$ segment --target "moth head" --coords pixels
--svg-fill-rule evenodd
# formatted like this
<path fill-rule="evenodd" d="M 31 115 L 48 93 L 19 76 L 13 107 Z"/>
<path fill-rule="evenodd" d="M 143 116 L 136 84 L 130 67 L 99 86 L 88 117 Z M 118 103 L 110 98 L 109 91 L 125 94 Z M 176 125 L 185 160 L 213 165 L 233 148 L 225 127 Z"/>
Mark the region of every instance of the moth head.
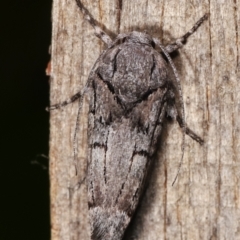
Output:
<path fill-rule="evenodd" d="M 135 31 L 131 32 L 125 39 L 125 42 L 136 43 L 140 43 L 150 45 L 152 45 L 153 41 L 152 37 L 145 32 L 140 32 Z"/>

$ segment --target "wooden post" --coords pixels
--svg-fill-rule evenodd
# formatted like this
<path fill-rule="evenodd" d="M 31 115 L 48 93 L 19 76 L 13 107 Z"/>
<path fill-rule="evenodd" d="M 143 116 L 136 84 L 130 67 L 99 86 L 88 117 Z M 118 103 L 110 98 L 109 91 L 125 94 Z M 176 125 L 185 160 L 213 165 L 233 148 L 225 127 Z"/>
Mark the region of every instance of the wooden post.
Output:
<path fill-rule="evenodd" d="M 120 33 L 136 30 L 144 30 L 166 44 L 187 32 L 199 18 L 209 12 L 209 18 L 188 41 L 174 58 L 181 79 L 185 104 L 186 118 L 189 127 L 205 139 L 205 145 L 201 146 L 186 136 L 186 146 L 183 164 L 177 181 L 172 188 L 172 182 L 176 174 L 181 156 L 181 131 L 176 123 L 166 124 L 155 163 L 147 188 L 127 233 L 126 239 L 146 240 L 174 239 L 240 239 L 240 91 L 240 0 L 230 1 L 224 0 L 200 1 L 174 0 L 170 1 L 146 0 L 129 1 L 125 0 L 86 0 L 81 1 L 103 28 L 113 37 Z M 73 153 L 73 136 L 75 128 L 78 106 L 78 102 L 51 112 L 50 157 L 51 205 L 52 240 L 90 240 L 88 220 L 87 191 L 84 184 L 72 190 L 80 178 L 84 178 L 87 156 L 87 103 L 82 111 L 78 136 L 78 172 L 80 177 L 76 180 Z M 51 95 L 51 104 L 64 101 L 82 88 L 86 82 L 90 70 L 104 46 L 94 34 L 90 25 L 85 21 L 74 0 L 53 0 Z"/>

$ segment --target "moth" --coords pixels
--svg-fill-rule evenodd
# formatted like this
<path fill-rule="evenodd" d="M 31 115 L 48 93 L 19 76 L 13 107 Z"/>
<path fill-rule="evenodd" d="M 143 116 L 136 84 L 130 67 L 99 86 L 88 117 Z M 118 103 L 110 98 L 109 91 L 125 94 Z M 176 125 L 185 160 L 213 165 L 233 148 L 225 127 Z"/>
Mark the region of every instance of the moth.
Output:
<path fill-rule="evenodd" d="M 171 44 L 163 46 L 158 39 L 152 37 L 145 32 L 120 33 L 114 40 L 97 25 L 94 19 L 83 5 L 80 0 L 75 0 L 85 18 L 95 30 L 95 35 L 101 39 L 108 47 L 100 54 L 91 71 L 86 85 L 83 91 L 76 94 L 66 101 L 50 106 L 50 110 L 57 109 L 75 101 L 80 98 L 79 113 L 81 108 L 84 95 L 89 94 L 90 98 L 88 120 L 88 166 L 86 178 L 88 193 L 89 214 L 92 240 L 119 240 L 123 238 L 126 229 L 135 211 L 144 188 L 145 183 L 153 158 L 166 116 L 177 120 L 183 131 L 183 144 L 185 133 L 201 144 L 204 141 L 186 126 L 180 81 L 175 67 L 169 54 L 181 48 L 189 36 L 193 34 L 207 18 L 207 14 L 197 21 L 191 30 Z M 169 70 L 173 71 L 174 79 L 170 75 Z M 184 153 L 184 143 L 182 150 Z"/>

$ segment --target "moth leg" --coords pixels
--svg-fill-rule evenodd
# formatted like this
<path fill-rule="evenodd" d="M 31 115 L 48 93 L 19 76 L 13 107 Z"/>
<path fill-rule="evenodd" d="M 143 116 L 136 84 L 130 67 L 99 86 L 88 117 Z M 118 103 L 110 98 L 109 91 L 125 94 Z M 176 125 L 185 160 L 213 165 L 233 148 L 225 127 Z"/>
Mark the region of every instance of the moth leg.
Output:
<path fill-rule="evenodd" d="M 98 26 L 97 26 L 96 22 L 90 14 L 88 10 L 84 7 L 80 0 L 76 0 L 77 5 L 80 9 L 83 14 L 84 17 L 90 24 L 94 29 L 95 31 L 95 35 L 99 38 L 105 43 L 109 46 L 112 42 L 112 39 Z"/>
<path fill-rule="evenodd" d="M 165 48 L 168 53 L 170 53 L 176 50 L 177 50 L 183 46 L 189 36 L 191 36 L 200 26 L 207 18 L 209 16 L 206 14 L 198 20 L 194 25 L 186 34 L 179 38 L 174 42 L 166 46 Z"/>
<path fill-rule="evenodd" d="M 53 110 L 58 109 L 67 105 L 71 103 L 72 103 L 78 99 L 83 95 L 81 94 L 83 93 L 79 92 L 77 93 L 68 99 L 61 103 L 55 104 L 51 106 L 46 108 L 47 111 L 49 111 Z"/>
<path fill-rule="evenodd" d="M 186 134 L 192 138 L 192 139 L 196 141 L 201 145 L 204 143 L 203 139 L 199 136 L 192 130 L 186 126 Z M 183 125 L 183 123 L 181 118 L 179 115 L 176 117 L 176 121 L 177 120 L 179 125 L 182 129 Z"/>
<path fill-rule="evenodd" d="M 183 121 L 178 112 L 177 107 L 174 103 L 174 93 L 171 91 L 169 91 L 168 104 L 166 110 L 166 116 L 171 118 L 172 119 L 176 119 L 180 127 L 183 128 L 184 126 Z M 194 131 L 187 127 L 187 124 L 185 123 L 186 134 L 190 136 L 193 140 L 197 141 L 198 143 L 202 145 L 204 143 L 203 139 L 194 132 Z"/>

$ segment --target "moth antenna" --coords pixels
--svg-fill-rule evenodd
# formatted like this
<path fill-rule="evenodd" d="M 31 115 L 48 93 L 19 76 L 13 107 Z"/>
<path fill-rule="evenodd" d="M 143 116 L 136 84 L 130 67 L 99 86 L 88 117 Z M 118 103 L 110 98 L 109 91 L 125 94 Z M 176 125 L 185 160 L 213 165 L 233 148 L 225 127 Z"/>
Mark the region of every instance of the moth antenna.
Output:
<path fill-rule="evenodd" d="M 94 29 L 95 31 L 95 35 L 99 38 L 105 43 L 109 46 L 112 42 L 112 39 L 108 36 L 106 32 L 105 32 L 99 27 L 94 19 L 88 11 L 83 5 L 80 1 L 81 0 L 76 0 L 76 3 L 77 5 L 80 9 L 83 14 L 84 17 L 90 24 Z"/>
<path fill-rule="evenodd" d="M 208 14 L 205 14 L 204 16 L 200 18 L 188 32 L 181 37 L 177 39 L 176 40 L 176 41 L 170 44 L 165 47 L 165 50 L 169 53 L 173 52 L 177 50 L 183 46 L 185 41 L 187 41 L 188 37 L 192 35 L 201 25 L 208 17 Z"/>
<path fill-rule="evenodd" d="M 181 107 L 182 123 L 183 134 L 182 137 L 182 154 L 178 169 L 176 176 L 172 184 L 172 187 L 176 181 L 180 171 L 180 169 L 182 165 L 184 153 L 185 145 L 186 124 L 185 119 L 185 112 L 183 98 L 181 85 L 177 70 L 170 56 L 167 51 L 164 47 L 160 42 L 159 40 L 154 38 L 153 41 L 154 39 L 155 44 L 157 44 L 161 49 L 164 54 L 167 58 L 170 64 L 172 69 L 175 76 L 176 83 L 177 85 L 177 89 L 179 93 L 179 98 Z"/>

